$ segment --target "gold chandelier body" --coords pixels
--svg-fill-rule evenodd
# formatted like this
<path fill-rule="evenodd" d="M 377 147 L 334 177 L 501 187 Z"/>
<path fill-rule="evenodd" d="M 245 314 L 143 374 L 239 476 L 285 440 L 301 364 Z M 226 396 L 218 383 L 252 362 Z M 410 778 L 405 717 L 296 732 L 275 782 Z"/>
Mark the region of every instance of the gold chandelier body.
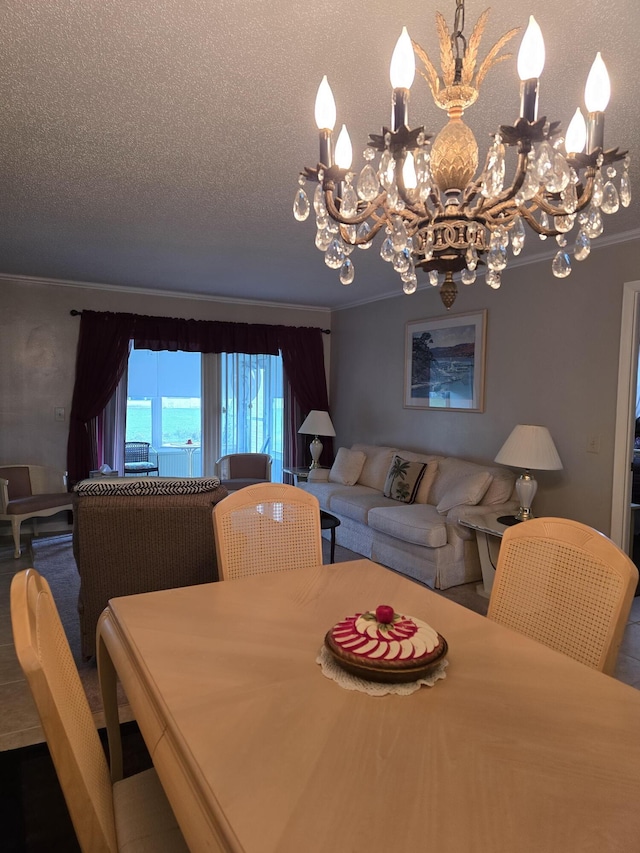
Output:
<path fill-rule="evenodd" d="M 442 74 L 438 74 L 426 51 L 413 41 L 412 50 L 423 65 L 417 70 L 428 83 L 436 104 L 448 113 L 448 121 L 432 142 L 423 128 L 411 130 L 407 125 L 408 86 L 394 88 L 394 126 L 370 137 L 365 155 L 366 164 L 353 187 L 355 175 L 348 166 L 333 163 L 329 131 L 321 130 L 321 161 L 316 169 L 304 168 L 294 206 L 296 219 L 306 219 L 310 208 L 303 187 L 306 180 L 318 181 L 314 203 L 318 229 L 316 244 L 325 254 L 325 263 L 339 271 L 343 285 L 353 281 L 353 264 L 349 257 L 354 247 L 367 248 L 378 232 L 386 231 L 381 254 L 401 276 L 405 293 L 413 293 L 417 287 L 416 270 L 425 270 L 433 286 L 439 286 L 443 304 L 449 309 L 457 296 L 456 273 L 466 285 L 474 282 L 478 265 L 487 265 L 486 282 L 496 289 L 507 262 L 506 249 L 510 240 L 513 254 L 519 254 L 524 241 L 524 222 L 543 239 L 555 236 L 559 249 L 551 266 L 555 275 L 563 278 L 572 271 L 565 236 L 577 220 L 580 226 L 573 256 L 580 261 L 589 255 L 590 241 L 602 232 L 602 212 L 611 213 L 630 202 L 627 152 L 603 150 L 603 111 L 590 111 L 586 155 L 562 147 L 558 124 L 537 117 L 537 79 L 522 79 L 520 117 L 513 126 L 501 126 L 487 154 L 485 166 L 478 178 L 478 146 L 473 133 L 463 120 L 464 112 L 477 101 L 484 77 L 493 66 L 511 57 L 501 50 L 520 30 L 506 32 L 478 65 L 478 51 L 490 10 L 483 12 L 467 42 L 463 35 L 464 0 L 456 0 L 456 30 L 452 36 L 441 13 L 436 13 Z M 517 155 L 512 183 L 505 187 L 505 147 L 515 147 Z M 625 160 L 619 192 L 608 179 L 615 175 L 614 162 Z M 376 173 L 371 164 L 377 150 L 382 156 Z"/>

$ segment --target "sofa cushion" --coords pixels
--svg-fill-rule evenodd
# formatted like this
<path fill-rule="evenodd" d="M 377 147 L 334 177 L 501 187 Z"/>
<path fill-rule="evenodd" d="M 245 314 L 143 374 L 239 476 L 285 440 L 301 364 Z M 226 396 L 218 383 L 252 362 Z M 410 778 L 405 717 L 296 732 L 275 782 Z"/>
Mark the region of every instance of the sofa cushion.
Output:
<path fill-rule="evenodd" d="M 339 448 L 332 466 L 330 470 L 328 479 L 329 481 L 351 486 L 357 483 L 366 459 L 366 455 L 361 451 L 356 451 L 341 447 Z"/>
<path fill-rule="evenodd" d="M 384 497 L 380 491 L 362 487 L 342 487 L 344 491 L 335 493 L 331 498 L 330 505 L 330 511 L 367 525 L 370 510 L 377 507 L 398 507 L 397 501 Z"/>
<path fill-rule="evenodd" d="M 469 505 L 473 506 L 478 504 L 488 489 L 493 476 L 487 471 L 478 471 L 456 480 L 440 499 L 437 505 L 437 511 L 444 514 L 456 506 Z"/>
<path fill-rule="evenodd" d="M 426 463 L 410 461 L 395 453 L 392 459 L 387 475 L 383 492 L 386 497 L 408 504 L 413 503 L 426 468 Z"/>
<path fill-rule="evenodd" d="M 363 452 L 366 458 L 358 483 L 377 490 L 382 493 L 384 489 L 386 478 L 393 454 L 397 451 L 393 447 L 358 444 L 354 444 L 351 449 Z"/>
<path fill-rule="evenodd" d="M 321 509 L 332 511 L 333 507 L 333 498 L 336 496 L 362 494 L 376 494 L 381 497 L 380 493 L 367 487 L 356 484 L 355 486 L 347 486 L 337 483 L 307 481 L 306 483 L 299 483 L 298 487 L 314 495 L 318 499 Z"/>
<path fill-rule="evenodd" d="M 430 505 L 413 504 L 409 506 L 379 507 L 371 509 L 368 516 L 369 526 L 373 529 L 404 541 L 419 545 L 433 548 L 442 546 L 447 544 L 447 532 L 445 520 L 437 511 L 435 507 Z"/>
<path fill-rule="evenodd" d="M 216 478 L 174 478 L 164 477 L 142 478 L 115 478 L 101 478 L 82 480 L 75 486 L 74 491 L 79 495 L 122 495 L 126 496 L 149 495 L 168 495 L 195 494 L 213 491 L 220 487 L 220 480 Z"/>
<path fill-rule="evenodd" d="M 515 485 L 516 475 L 509 469 L 496 467 L 488 469 L 493 476 L 492 482 L 482 500 L 482 505 L 504 504 L 512 499 Z"/>

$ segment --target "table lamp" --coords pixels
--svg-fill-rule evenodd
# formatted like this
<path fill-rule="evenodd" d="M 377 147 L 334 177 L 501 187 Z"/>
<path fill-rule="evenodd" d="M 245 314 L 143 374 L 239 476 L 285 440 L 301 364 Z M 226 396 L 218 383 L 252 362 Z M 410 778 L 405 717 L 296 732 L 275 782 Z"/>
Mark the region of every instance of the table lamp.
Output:
<path fill-rule="evenodd" d="M 497 519 L 500 523 L 509 525 L 532 518 L 531 505 L 537 490 L 537 482 L 529 469 L 546 470 L 559 470 L 563 467 L 549 430 L 543 426 L 518 424 L 513 430 L 495 458 L 496 462 L 509 466 L 525 469 L 515 483 L 520 505 L 519 512 L 514 516 L 503 516 Z"/>
<path fill-rule="evenodd" d="M 298 431 L 301 434 L 309 434 L 314 435 L 314 439 L 311 441 L 310 448 L 312 459 L 310 469 L 319 468 L 319 459 L 322 452 L 323 444 L 319 439 L 319 435 L 326 436 L 335 436 L 336 433 L 327 411 L 312 410 L 308 415 L 301 426 Z"/>

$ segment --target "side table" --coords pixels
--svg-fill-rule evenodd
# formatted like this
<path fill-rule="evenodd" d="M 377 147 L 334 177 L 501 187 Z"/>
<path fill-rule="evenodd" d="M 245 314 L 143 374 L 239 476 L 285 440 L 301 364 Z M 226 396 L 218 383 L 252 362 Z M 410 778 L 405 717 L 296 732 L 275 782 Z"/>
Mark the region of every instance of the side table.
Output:
<path fill-rule="evenodd" d="M 477 590 L 478 594 L 489 599 L 491 594 L 502 536 L 508 527 L 498 521 L 498 515 L 494 513 L 478 513 L 458 519 L 460 524 L 475 531 L 483 579 L 483 583 L 478 585 Z"/>
<path fill-rule="evenodd" d="M 307 467 L 283 467 L 283 473 L 288 474 L 292 476 L 294 480 L 294 485 L 298 485 L 298 483 L 303 482 L 307 482 L 309 471 L 310 469 Z"/>

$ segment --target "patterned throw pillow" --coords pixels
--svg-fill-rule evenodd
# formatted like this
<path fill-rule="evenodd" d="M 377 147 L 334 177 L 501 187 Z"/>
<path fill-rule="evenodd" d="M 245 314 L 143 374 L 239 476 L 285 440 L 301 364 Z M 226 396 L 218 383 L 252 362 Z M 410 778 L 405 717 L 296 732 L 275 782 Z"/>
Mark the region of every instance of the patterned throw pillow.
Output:
<path fill-rule="evenodd" d="M 220 480 L 216 478 L 180 478 L 158 477 L 132 477 L 130 478 L 103 478 L 89 479 L 81 481 L 75 486 L 74 491 L 80 495 L 100 496 L 115 495 L 135 496 L 146 495 L 179 495 L 194 494 L 213 491 L 220 486 Z"/>
<path fill-rule="evenodd" d="M 387 476 L 384 489 L 384 496 L 407 504 L 413 503 L 427 466 L 423 463 L 406 460 L 394 454 Z"/>

